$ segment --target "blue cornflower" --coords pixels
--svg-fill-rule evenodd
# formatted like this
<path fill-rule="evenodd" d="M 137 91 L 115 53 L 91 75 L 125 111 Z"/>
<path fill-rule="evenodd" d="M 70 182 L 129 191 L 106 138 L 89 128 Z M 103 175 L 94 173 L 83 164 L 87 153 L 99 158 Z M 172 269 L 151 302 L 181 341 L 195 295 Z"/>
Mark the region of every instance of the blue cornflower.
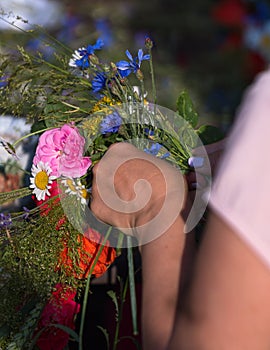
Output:
<path fill-rule="evenodd" d="M 157 156 L 162 159 L 166 158 L 170 156 L 170 154 L 171 153 L 167 152 L 161 155 L 159 155 L 159 153 L 162 147 L 162 145 L 158 143 L 152 143 L 151 147 L 149 148 L 145 148 L 144 150 L 145 152 L 154 156 Z"/>
<path fill-rule="evenodd" d="M 107 78 L 105 73 L 101 72 L 97 72 L 92 81 L 92 89 L 94 93 L 98 92 L 106 87 L 106 82 Z"/>
<path fill-rule="evenodd" d="M 102 134 L 111 133 L 117 133 L 122 123 L 122 119 L 121 118 L 117 112 L 113 112 L 105 117 L 100 124 L 100 131 Z"/>
<path fill-rule="evenodd" d="M 149 138 L 152 136 L 154 136 L 154 131 L 149 128 L 145 128 L 144 131 Z"/>
<path fill-rule="evenodd" d="M 74 67 L 76 67 L 82 69 L 88 68 L 90 64 L 89 63 L 89 56 L 93 54 L 94 54 L 95 50 L 100 50 L 104 45 L 103 41 L 99 38 L 94 45 L 90 45 L 90 43 L 86 48 L 84 47 L 80 48 L 73 53 L 72 57 L 69 62 L 69 66 Z"/>
<path fill-rule="evenodd" d="M 8 84 L 8 77 L 9 76 L 5 75 L 1 77 L 0 78 L 0 88 L 6 87 Z"/>
<path fill-rule="evenodd" d="M 140 68 L 141 64 L 143 60 L 148 60 L 150 59 L 150 55 L 148 54 L 144 55 L 142 49 L 139 49 L 138 51 L 138 55 L 135 57 L 134 58 L 128 50 L 126 50 L 126 56 L 128 57 L 129 61 L 130 62 L 123 60 L 118 62 L 116 65 L 120 74 L 123 78 L 128 76 L 129 74 L 133 73 L 137 73 L 137 72 Z"/>
<path fill-rule="evenodd" d="M 4 229 L 8 227 L 12 224 L 11 214 L 7 214 L 5 215 L 4 213 L 0 213 L 0 229 Z"/>

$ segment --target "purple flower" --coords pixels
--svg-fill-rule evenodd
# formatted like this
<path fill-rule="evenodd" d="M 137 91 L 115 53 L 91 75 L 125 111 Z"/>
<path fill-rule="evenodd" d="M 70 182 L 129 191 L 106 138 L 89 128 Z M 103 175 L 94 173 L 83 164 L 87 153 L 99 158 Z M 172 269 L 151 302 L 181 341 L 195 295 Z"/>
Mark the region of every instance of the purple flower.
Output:
<path fill-rule="evenodd" d="M 152 143 L 151 147 L 149 148 L 145 148 L 144 150 L 145 152 L 154 156 L 156 156 L 162 159 L 166 158 L 170 156 L 170 153 L 168 152 L 159 155 L 159 153 L 162 147 L 162 145 L 158 143 Z"/>
<path fill-rule="evenodd" d="M 5 215 L 4 213 L 0 213 L 0 229 L 4 229 L 8 227 L 13 224 L 12 223 L 11 214 L 7 214 Z"/>
<path fill-rule="evenodd" d="M 113 112 L 105 117 L 100 124 L 100 131 L 102 134 L 111 133 L 116 133 L 119 129 L 122 123 L 122 119 L 121 118 L 117 112 Z"/>
<path fill-rule="evenodd" d="M 150 59 L 150 55 L 148 54 L 144 55 L 142 49 L 139 49 L 138 51 L 138 55 L 135 57 L 134 58 L 128 50 L 126 50 L 126 56 L 128 57 L 129 61 L 124 61 L 126 60 L 119 61 L 116 65 L 120 74 L 123 78 L 128 76 L 129 74 L 133 73 L 137 73 L 137 72 L 140 68 L 141 64 L 143 60 L 148 60 Z"/>
<path fill-rule="evenodd" d="M 30 211 L 27 207 L 23 206 L 23 213 L 22 217 L 24 220 L 28 220 L 30 213 Z"/>
<path fill-rule="evenodd" d="M 100 50 L 104 45 L 103 41 L 99 38 L 94 45 L 88 45 L 85 49 L 85 47 L 80 48 L 73 53 L 72 57 L 69 62 L 69 66 L 74 67 L 76 67 L 82 69 L 88 68 L 90 66 L 89 61 L 89 56 L 93 54 L 94 54 L 95 50 Z"/>

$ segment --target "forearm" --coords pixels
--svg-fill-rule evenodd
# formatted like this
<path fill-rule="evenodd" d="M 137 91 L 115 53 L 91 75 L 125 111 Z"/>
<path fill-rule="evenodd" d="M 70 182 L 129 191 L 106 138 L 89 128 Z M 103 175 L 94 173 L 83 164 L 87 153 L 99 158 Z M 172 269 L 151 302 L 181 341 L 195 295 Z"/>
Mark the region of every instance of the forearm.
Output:
<path fill-rule="evenodd" d="M 143 293 L 142 316 L 143 349 L 147 350 L 161 350 L 165 349 L 172 331 L 178 295 L 181 263 L 185 241 L 185 236 L 183 232 L 184 224 L 183 218 L 179 216 L 174 223 L 163 235 L 151 242 L 141 247 L 142 260 L 143 270 Z"/>

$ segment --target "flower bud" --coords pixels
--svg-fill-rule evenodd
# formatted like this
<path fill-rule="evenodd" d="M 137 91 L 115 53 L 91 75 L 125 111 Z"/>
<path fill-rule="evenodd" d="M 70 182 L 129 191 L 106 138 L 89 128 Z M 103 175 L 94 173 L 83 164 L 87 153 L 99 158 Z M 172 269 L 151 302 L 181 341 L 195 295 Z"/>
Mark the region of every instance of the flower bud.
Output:
<path fill-rule="evenodd" d="M 94 67 L 95 66 L 99 64 L 99 60 L 97 56 L 95 54 L 91 54 L 90 56 L 89 54 L 89 59 L 90 65 L 91 63 Z"/>
<path fill-rule="evenodd" d="M 115 63 L 113 62 L 111 62 L 110 65 L 113 72 L 117 72 L 117 67 Z"/>
<path fill-rule="evenodd" d="M 153 42 L 150 37 L 147 36 L 145 39 L 145 47 L 149 49 L 152 49 L 153 45 Z"/>
<path fill-rule="evenodd" d="M 103 69 L 105 73 L 109 73 L 110 71 L 110 66 L 108 64 L 104 64 L 103 67 Z"/>
<path fill-rule="evenodd" d="M 139 81 L 143 81 L 144 77 L 144 76 L 141 70 L 139 68 L 136 73 L 136 77 L 137 77 Z"/>

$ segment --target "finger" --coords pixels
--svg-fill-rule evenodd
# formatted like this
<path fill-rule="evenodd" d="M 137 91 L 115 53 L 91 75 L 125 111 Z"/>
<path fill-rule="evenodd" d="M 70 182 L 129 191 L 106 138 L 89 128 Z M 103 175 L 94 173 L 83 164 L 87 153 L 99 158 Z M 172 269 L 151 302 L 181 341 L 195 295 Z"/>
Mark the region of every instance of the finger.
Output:
<path fill-rule="evenodd" d="M 206 176 L 197 172 L 190 172 L 190 173 L 186 175 L 186 178 L 188 186 L 189 191 L 193 191 L 197 189 L 200 190 L 201 190 L 208 187 L 209 183 L 209 182 Z"/>

